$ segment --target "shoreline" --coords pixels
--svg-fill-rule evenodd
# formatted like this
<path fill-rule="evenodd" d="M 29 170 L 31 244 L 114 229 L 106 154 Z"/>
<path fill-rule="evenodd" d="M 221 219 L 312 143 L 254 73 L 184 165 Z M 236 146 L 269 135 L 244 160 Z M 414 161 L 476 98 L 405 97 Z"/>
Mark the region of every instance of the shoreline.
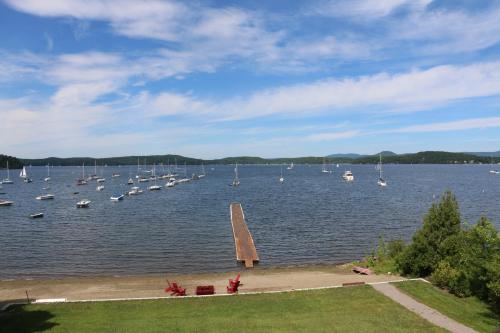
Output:
<path fill-rule="evenodd" d="M 243 268 L 227 272 L 194 274 L 163 274 L 126 276 L 86 277 L 73 277 L 44 279 L 0 281 L 0 304 L 17 300 L 26 300 L 26 290 L 30 299 L 51 298 L 64 298 L 70 301 L 93 299 L 156 297 L 170 296 L 163 291 L 167 284 L 166 279 L 176 282 L 187 289 L 188 295 L 194 295 L 196 286 L 201 285 L 214 285 L 216 294 L 225 294 L 229 278 L 233 278 L 240 272 L 242 284 L 240 291 L 245 292 L 281 291 L 305 288 L 318 288 L 339 285 L 344 283 L 375 282 L 382 282 L 401 278 L 397 275 L 358 275 L 350 271 L 351 264 L 341 265 L 318 265 L 302 267 L 284 267 L 247 270 Z"/>

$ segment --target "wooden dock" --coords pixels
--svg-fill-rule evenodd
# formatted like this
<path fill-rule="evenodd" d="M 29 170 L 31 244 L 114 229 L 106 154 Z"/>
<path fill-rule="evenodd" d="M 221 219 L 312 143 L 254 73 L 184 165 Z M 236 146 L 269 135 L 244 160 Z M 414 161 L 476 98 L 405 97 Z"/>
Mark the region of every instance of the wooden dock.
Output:
<path fill-rule="evenodd" d="M 242 207 L 240 203 L 232 203 L 230 206 L 231 221 L 235 243 L 236 257 L 237 261 L 243 262 L 246 268 L 252 268 L 255 262 L 259 262 L 259 259 L 254 243 L 251 233 L 250 233 L 246 224 Z"/>

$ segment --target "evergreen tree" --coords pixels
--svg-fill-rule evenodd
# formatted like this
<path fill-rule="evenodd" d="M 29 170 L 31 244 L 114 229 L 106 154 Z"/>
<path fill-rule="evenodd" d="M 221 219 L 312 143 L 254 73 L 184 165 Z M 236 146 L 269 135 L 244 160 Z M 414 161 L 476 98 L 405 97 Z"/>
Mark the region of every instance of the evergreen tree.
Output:
<path fill-rule="evenodd" d="M 458 204 L 454 195 L 450 191 L 446 191 L 438 204 L 434 203 L 427 214 L 424 219 L 422 228 L 415 233 L 413 237 L 413 242 L 407 247 L 403 251 L 397 259 L 396 264 L 403 274 L 407 274 L 417 276 L 429 276 L 434 270 L 442 259 L 450 255 L 450 251 L 454 251 L 449 242 L 445 241 L 452 236 L 458 236 L 461 230 L 460 226 L 461 222 Z"/>

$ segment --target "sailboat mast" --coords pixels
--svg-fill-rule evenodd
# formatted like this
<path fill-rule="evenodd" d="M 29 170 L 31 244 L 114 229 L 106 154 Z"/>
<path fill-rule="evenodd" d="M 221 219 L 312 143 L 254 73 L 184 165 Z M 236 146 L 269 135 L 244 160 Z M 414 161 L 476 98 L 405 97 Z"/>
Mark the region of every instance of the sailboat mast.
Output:
<path fill-rule="evenodd" d="M 379 176 L 380 174 L 379 178 L 382 179 L 382 163 L 381 154 L 379 154 Z"/>
<path fill-rule="evenodd" d="M 7 162 L 7 179 L 10 179 L 9 164 L 8 159 Z"/>

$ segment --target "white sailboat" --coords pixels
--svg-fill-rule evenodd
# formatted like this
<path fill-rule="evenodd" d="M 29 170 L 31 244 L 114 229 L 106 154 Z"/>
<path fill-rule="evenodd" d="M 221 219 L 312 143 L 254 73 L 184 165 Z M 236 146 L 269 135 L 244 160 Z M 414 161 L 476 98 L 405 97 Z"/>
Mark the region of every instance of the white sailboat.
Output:
<path fill-rule="evenodd" d="M 202 170 L 200 175 L 198 175 L 198 178 L 202 178 L 205 177 L 205 169 L 203 164 L 202 162 L 201 167 Z"/>
<path fill-rule="evenodd" d="M 149 186 L 148 188 L 150 191 L 154 191 L 161 190 L 161 186 L 157 185 L 157 180 L 155 174 L 155 165 L 153 165 L 153 167 L 152 176 L 154 181 L 154 185 Z"/>
<path fill-rule="evenodd" d="M 19 177 L 22 178 L 25 183 L 31 183 L 32 181 L 28 176 L 26 169 L 26 168 L 24 165 L 23 168 L 20 173 Z"/>
<path fill-rule="evenodd" d="M 292 161 L 291 163 L 287 168 L 287 170 L 290 170 L 294 168 L 294 164 Z"/>
<path fill-rule="evenodd" d="M 332 171 L 327 169 L 327 166 L 325 158 L 323 158 L 323 162 L 322 173 L 332 173 Z"/>
<path fill-rule="evenodd" d="M 10 178 L 9 166 L 9 162 L 7 160 L 6 170 L 7 168 L 7 178 L 6 178 L 2 180 L 2 184 L 13 184 L 13 182 Z"/>
<path fill-rule="evenodd" d="M 236 163 L 234 171 L 234 177 L 233 181 L 231 185 L 235 187 L 239 186 L 240 184 L 240 182 L 238 174 L 238 163 Z"/>
<path fill-rule="evenodd" d="M 279 180 L 281 184 L 282 183 L 284 182 L 283 171 L 283 166 L 281 163 L 280 170 L 280 176 Z"/>
<path fill-rule="evenodd" d="M 379 171 L 379 178 L 377 182 L 378 185 L 382 187 L 386 187 L 387 186 L 387 182 L 386 181 L 383 177 L 382 172 L 383 174 L 382 167 L 382 161 L 381 154 L 379 154 L 379 163 L 378 167 Z"/>
<path fill-rule="evenodd" d="M 47 177 L 44 178 L 44 181 L 47 182 L 51 180 L 50 173 L 50 164 L 47 164 Z"/>
<path fill-rule="evenodd" d="M 79 178 L 77 181 L 77 185 L 87 185 L 87 181 L 85 179 L 85 165 L 83 162 L 82 169 L 82 178 Z"/>
<path fill-rule="evenodd" d="M 500 174 L 500 171 L 497 170 L 493 168 L 493 157 L 491 157 L 490 167 L 490 171 L 488 171 L 492 174 Z"/>

